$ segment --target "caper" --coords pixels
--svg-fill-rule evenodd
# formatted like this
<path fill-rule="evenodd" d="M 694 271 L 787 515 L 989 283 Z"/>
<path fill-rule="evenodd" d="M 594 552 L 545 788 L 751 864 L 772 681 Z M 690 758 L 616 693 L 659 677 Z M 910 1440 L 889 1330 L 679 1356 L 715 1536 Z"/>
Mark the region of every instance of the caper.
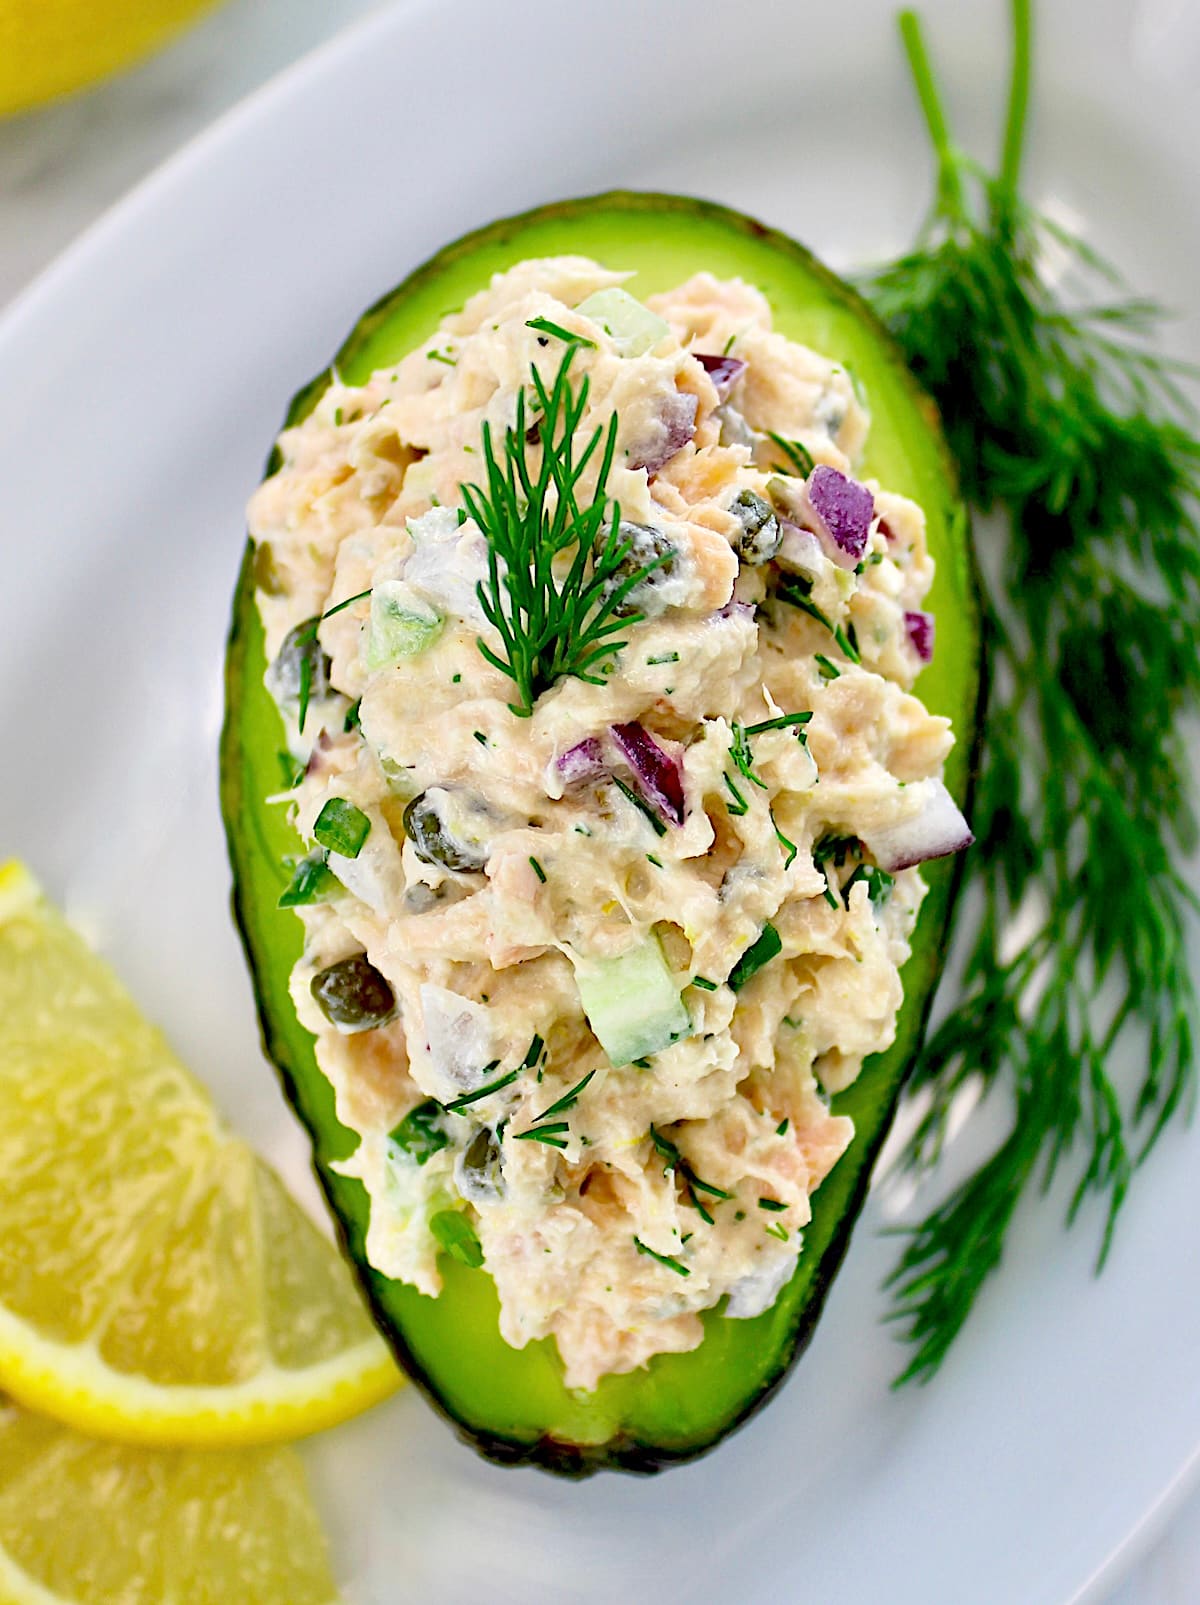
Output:
<path fill-rule="evenodd" d="M 278 705 L 299 704 L 305 677 L 308 682 L 308 698 L 315 702 L 327 696 L 330 691 L 331 660 L 321 647 L 316 636 L 317 619 L 310 619 L 296 626 L 285 636 L 278 653 L 268 669 L 265 677 L 268 690 Z"/>
<path fill-rule="evenodd" d="M 482 1127 L 475 1134 L 455 1164 L 455 1183 L 460 1194 L 466 1201 L 477 1204 L 497 1201 L 504 1195 L 505 1188 L 502 1164 L 502 1148 L 496 1133 L 487 1127 Z"/>
<path fill-rule="evenodd" d="M 444 813 L 450 795 L 442 788 L 432 788 L 412 799 L 403 812 L 403 826 L 418 858 L 424 862 L 457 872 L 478 872 L 485 867 L 488 856 L 487 846 L 477 841 L 467 841 L 453 834 Z"/>
<path fill-rule="evenodd" d="M 364 951 L 337 962 L 317 974 L 311 982 L 311 993 L 326 1018 L 342 1032 L 350 1033 L 374 1029 L 387 1023 L 396 1015 L 396 1003 L 393 991 L 387 980 L 369 961 Z"/>
<path fill-rule="evenodd" d="M 735 545 L 740 559 L 747 564 L 758 565 L 768 562 L 778 551 L 782 541 L 782 532 L 778 518 L 770 503 L 750 489 L 744 489 L 733 500 L 730 509 L 741 526 Z"/>
<path fill-rule="evenodd" d="M 633 576 L 640 576 L 612 610 L 614 616 L 624 617 L 637 613 L 652 617 L 671 605 L 667 587 L 678 571 L 678 552 L 664 532 L 654 527 L 621 520 L 617 530 L 617 545 L 628 545 L 628 549 L 614 570 L 605 590 L 610 595 Z"/>

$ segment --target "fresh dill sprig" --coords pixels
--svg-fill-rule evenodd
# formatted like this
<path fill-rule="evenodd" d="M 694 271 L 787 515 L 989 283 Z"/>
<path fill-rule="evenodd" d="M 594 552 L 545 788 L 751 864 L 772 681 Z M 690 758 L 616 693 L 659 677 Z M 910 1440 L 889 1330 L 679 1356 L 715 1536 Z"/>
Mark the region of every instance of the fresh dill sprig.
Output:
<path fill-rule="evenodd" d="M 1013 0 L 1014 63 L 999 173 L 991 176 L 953 143 L 916 16 L 904 13 L 900 28 L 938 165 L 935 204 L 914 249 L 868 278 L 864 288 L 939 406 L 967 496 L 979 509 L 1003 515 L 990 535 L 983 585 L 992 685 L 974 813 L 976 844 L 964 866 L 973 895 L 959 901 L 957 948 L 966 952 L 961 996 L 928 1041 L 910 1085 L 927 1103 L 906 1158 L 920 1172 L 937 1161 L 958 1095 L 1003 1085 L 1011 1102 L 1011 1133 L 986 1161 L 913 1229 L 892 1278 L 896 1317 L 914 1352 L 901 1380 L 935 1373 L 1000 1257 L 1019 1197 L 1070 1164 L 1074 1183 L 1068 1219 L 1095 1193 L 1105 1209 L 1098 1264 L 1102 1266 L 1132 1176 L 1170 1121 L 1194 1102 L 1196 997 L 1185 948 L 1185 917 L 1195 903 L 1179 865 L 1197 841 L 1180 715 L 1200 702 L 1200 446 L 1184 385 L 1192 373 L 1148 344 L 1164 315 L 1156 303 L 1127 295 L 1116 272 L 1083 241 L 1032 211 L 1018 193 L 1032 74 L 1031 0 Z M 1136 1087 L 1126 1088 L 1111 1069 L 1118 1044 L 1141 1064 Z"/>
<path fill-rule="evenodd" d="M 538 696 L 566 675 L 603 685 L 595 669 L 627 644 L 619 634 L 642 616 L 621 609 L 629 593 L 655 564 L 620 573 L 633 542 L 620 536 L 620 510 L 605 491 L 616 448 L 618 421 L 614 412 L 606 428 L 597 428 L 577 454 L 576 440 L 587 406 L 589 383 L 586 375 L 573 387 L 569 369 L 583 342 L 571 337 L 549 389 L 536 367 L 530 370 L 533 397 L 527 407 L 524 387 L 517 395 L 514 426 L 505 430 L 498 455 L 488 422 L 481 432 L 487 486 L 462 485 L 463 505 L 485 535 L 489 550 L 489 576 L 476 589 L 485 615 L 500 637 L 501 652 L 478 640 L 480 654 L 515 683 L 517 701 L 509 705 L 517 716 L 529 717 Z M 597 476 L 589 500 L 580 506 L 581 483 L 592 465 Z"/>

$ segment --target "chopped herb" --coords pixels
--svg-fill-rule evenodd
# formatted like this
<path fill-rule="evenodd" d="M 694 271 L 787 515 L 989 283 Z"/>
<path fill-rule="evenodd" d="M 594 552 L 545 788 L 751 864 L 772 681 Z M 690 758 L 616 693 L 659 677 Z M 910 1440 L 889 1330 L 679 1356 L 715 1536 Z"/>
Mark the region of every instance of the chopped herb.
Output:
<path fill-rule="evenodd" d="M 764 790 L 768 789 L 765 782 L 753 772 L 753 756 L 744 726 L 735 720 L 732 725 L 732 740 L 730 748 L 730 755 L 740 773 L 753 784 Z"/>
<path fill-rule="evenodd" d="M 473 735 L 474 739 L 482 746 L 487 747 L 489 743 L 487 735 L 479 730 L 474 730 Z"/>
<path fill-rule="evenodd" d="M 343 409 L 339 406 L 334 410 L 333 419 L 335 427 L 341 427 L 343 420 Z"/>
<path fill-rule="evenodd" d="M 284 789 L 291 791 L 299 785 L 305 774 L 305 766 L 297 761 L 291 754 L 282 750 L 278 755 Z"/>
<path fill-rule="evenodd" d="M 703 1180 L 698 1176 L 673 1142 L 651 1124 L 649 1128 L 649 1134 L 654 1148 L 665 1161 L 664 1174 L 676 1173 L 683 1183 L 689 1203 L 709 1226 L 714 1224 L 714 1218 L 698 1196 L 702 1193 L 722 1201 L 731 1200 L 733 1194 Z"/>
<path fill-rule="evenodd" d="M 786 439 L 778 433 L 768 430 L 767 435 L 784 456 L 788 468 L 800 478 L 806 478 L 813 472 L 815 465 L 813 457 L 801 443 Z"/>
<path fill-rule="evenodd" d="M 782 1242 L 788 1241 L 788 1233 L 781 1223 L 773 1223 L 765 1228 L 767 1234 L 777 1238 Z"/>
<path fill-rule="evenodd" d="M 789 1206 L 785 1203 L 773 1198 L 765 1197 L 758 1198 L 758 1207 L 763 1210 L 774 1212 L 784 1212 Z"/>
<path fill-rule="evenodd" d="M 645 816 L 659 837 L 666 836 L 666 826 L 655 811 L 628 785 L 620 777 L 612 776 L 612 782 L 633 805 Z"/>
<path fill-rule="evenodd" d="M 776 1135 L 782 1137 L 787 1133 L 789 1126 L 789 1118 L 785 1117 L 776 1128 Z"/>
<path fill-rule="evenodd" d="M 590 828 L 582 824 L 576 824 L 574 827 L 574 831 L 589 838 L 592 834 Z"/>
<path fill-rule="evenodd" d="M 456 684 L 461 683 L 462 677 L 461 673 L 455 673 L 451 678 L 451 683 Z"/>
<path fill-rule="evenodd" d="M 826 901 L 834 908 L 842 906 L 835 889 L 835 884 L 828 867 L 831 863 L 838 869 L 842 868 L 849 857 L 862 855 L 862 845 L 856 837 L 827 833 L 815 842 L 812 849 L 813 866 L 824 870 L 826 885 L 824 895 Z"/>
<path fill-rule="evenodd" d="M 483 1265 L 484 1257 L 479 1238 L 464 1213 L 458 1210 L 444 1210 L 436 1213 L 430 1218 L 429 1225 L 431 1233 L 445 1250 L 462 1263 L 471 1268 L 478 1268 Z"/>
<path fill-rule="evenodd" d="M 448 1146 L 451 1140 L 442 1123 L 444 1112 L 440 1104 L 428 1098 L 409 1112 L 392 1132 L 390 1139 L 392 1143 L 417 1161 L 418 1165 L 424 1165 L 428 1159 Z"/>
<path fill-rule="evenodd" d="M 457 366 L 457 360 L 442 352 L 435 350 L 431 350 L 426 353 L 428 360 L 433 360 L 448 366 Z"/>
<path fill-rule="evenodd" d="M 730 335 L 725 343 L 722 352 L 722 356 L 728 356 L 734 345 L 738 337 L 736 333 Z"/>
<path fill-rule="evenodd" d="M 662 860 L 652 853 L 647 853 L 646 857 L 649 862 L 660 869 L 665 867 Z"/>
<path fill-rule="evenodd" d="M 718 983 L 702 976 L 694 976 L 690 984 L 707 991 L 715 991 L 718 987 Z"/>
<path fill-rule="evenodd" d="M 586 1074 L 579 1082 L 558 1100 L 539 1114 L 533 1117 L 535 1122 L 540 1122 L 552 1115 L 563 1113 L 572 1108 L 577 1102 L 580 1095 L 588 1085 L 596 1073 L 594 1069 Z"/>
<path fill-rule="evenodd" d="M 842 886 L 842 900 L 848 908 L 850 890 L 860 881 L 867 883 L 869 900 L 873 905 L 880 906 L 886 902 L 894 885 L 894 877 L 878 867 L 860 863 Z"/>
<path fill-rule="evenodd" d="M 810 722 L 813 716 L 812 711 L 802 711 L 796 713 L 784 715 L 762 721 L 745 727 L 746 734 L 752 736 L 783 728 L 804 726 Z"/>
<path fill-rule="evenodd" d="M 649 665 L 658 665 L 670 663 L 674 663 L 680 661 L 680 654 L 675 651 L 671 652 L 647 657 L 646 662 Z"/>
<path fill-rule="evenodd" d="M 738 991 L 766 964 L 782 951 L 782 940 L 776 928 L 768 921 L 754 942 L 739 958 L 729 976 L 727 983 L 734 992 Z"/>
<path fill-rule="evenodd" d="M 595 349 L 595 343 L 586 337 L 568 330 L 547 318 L 539 316 L 526 321 L 526 326 L 538 332 L 552 336 L 570 344 Z"/>
<path fill-rule="evenodd" d="M 360 726 L 360 719 L 361 697 L 352 702 L 346 713 L 343 725 L 344 733 L 349 733 Z"/>
<path fill-rule="evenodd" d="M 539 1060 L 544 1048 L 544 1041 L 540 1035 L 535 1034 L 531 1041 L 528 1049 L 520 1067 L 522 1069 L 529 1069 Z"/>
<path fill-rule="evenodd" d="M 733 801 L 726 804 L 730 816 L 739 817 L 746 814 L 750 805 L 727 772 L 723 776 L 724 782 L 732 797 Z"/>
<path fill-rule="evenodd" d="M 347 800 L 339 797 L 331 797 L 325 802 L 313 826 L 313 836 L 319 844 L 340 855 L 352 859 L 358 856 L 371 831 L 371 821 L 365 813 Z"/>
<path fill-rule="evenodd" d="M 515 1140 L 532 1140 L 557 1149 L 565 1149 L 568 1144 L 562 1134 L 569 1132 L 569 1122 L 557 1122 L 546 1126 L 537 1126 L 514 1134 Z"/>
<path fill-rule="evenodd" d="M 677 1274 L 686 1277 L 690 1275 L 690 1270 L 674 1258 L 658 1253 L 643 1243 L 638 1237 L 634 1236 L 633 1241 L 638 1252 L 651 1258 Z"/>
<path fill-rule="evenodd" d="M 825 656 L 821 654 L 815 654 L 815 658 L 822 680 L 829 681 L 840 677 L 841 671 Z"/>
<path fill-rule="evenodd" d="M 537 858 L 530 854 L 528 861 L 541 883 L 546 884 L 547 877 L 543 868 Z"/>
<path fill-rule="evenodd" d="M 832 621 L 810 598 L 811 581 L 807 589 L 793 577 L 789 576 L 780 580 L 775 589 L 775 594 L 779 599 L 816 620 L 830 632 L 839 648 L 852 663 L 859 664 L 861 659 L 853 624 L 847 630 Z"/>
<path fill-rule="evenodd" d="M 328 868 L 326 853 L 318 852 L 301 859 L 297 865 L 289 885 L 280 896 L 278 903 L 279 908 L 305 906 L 325 902 L 342 891 L 341 884 Z"/>
<path fill-rule="evenodd" d="M 566 675 L 603 685 L 598 669 L 628 643 L 620 633 L 642 618 L 637 612 L 618 617 L 632 590 L 646 579 L 647 566 L 621 573 L 632 543 L 620 534 L 620 508 L 608 497 L 607 484 L 616 449 L 618 422 L 615 412 L 605 428 L 597 427 L 577 457 L 575 441 L 588 405 L 589 383 L 586 376 L 573 388 L 569 370 L 579 344 L 569 343 L 549 390 L 535 367 L 530 377 L 542 415 L 536 443 L 527 440 L 527 408 L 524 388 L 518 394 L 514 427 L 505 430 L 498 458 L 488 422 L 482 432 L 487 487 L 464 485 L 461 496 L 489 546 L 489 574 L 476 588 L 483 611 L 500 638 L 500 652 L 479 638 L 476 645 L 486 660 L 512 680 L 518 699 L 509 706 L 519 717 L 529 716 L 539 695 Z M 581 507 L 577 496 L 585 475 L 592 486 L 588 503 Z"/>
<path fill-rule="evenodd" d="M 512 1084 L 520 1074 L 523 1067 L 519 1067 L 489 1083 L 450 1101 L 443 1106 L 447 1112 L 456 1112 L 488 1097 Z M 484 1070 L 485 1074 L 500 1061 L 495 1061 Z"/>
<path fill-rule="evenodd" d="M 634 1066 L 644 1070 L 651 1069 L 651 1062 L 649 1058 L 639 1058 L 632 1061 Z"/>
<path fill-rule="evenodd" d="M 794 1029 L 802 1029 L 803 1025 L 803 1018 L 796 1018 L 785 1015 L 783 1018 L 783 1023 Z"/>
<path fill-rule="evenodd" d="M 784 869 L 789 869 L 797 855 L 798 847 L 783 833 L 775 819 L 772 810 L 770 816 L 775 834 L 780 845 L 786 855 Z"/>

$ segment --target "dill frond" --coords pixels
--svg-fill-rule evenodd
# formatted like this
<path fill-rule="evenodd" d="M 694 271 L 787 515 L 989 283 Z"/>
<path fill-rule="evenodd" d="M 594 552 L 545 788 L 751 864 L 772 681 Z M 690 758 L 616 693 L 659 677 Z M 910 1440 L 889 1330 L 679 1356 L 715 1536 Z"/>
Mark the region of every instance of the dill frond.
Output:
<path fill-rule="evenodd" d="M 1017 1203 L 1032 1180 L 1045 1187 L 1062 1166 L 1074 1167 L 1070 1219 L 1093 1193 L 1104 1205 L 1100 1266 L 1134 1173 L 1167 1125 L 1194 1102 L 1196 997 L 1186 950 L 1186 915 L 1194 903 L 1179 862 L 1197 844 L 1188 761 L 1178 719 L 1200 704 L 1200 449 L 1186 387 L 1193 371 L 1155 349 L 1163 309 L 1126 292 L 1116 271 L 1082 240 L 1035 213 L 1019 196 L 1019 178 L 1031 84 L 1032 28 L 1030 0 L 1013 0 L 1014 64 L 1000 169 L 993 177 L 953 144 L 916 16 L 905 12 L 899 23 L 938 165 L 935 204 L 913 250 L 867 277 L 863 288 L 939 406 L 967 497 L 978 509 L 1000 513 L 997 543 L 981 553 L 991 681 L 966 888 L 959 905 L 957 945 L 968 952 L 961 993 L 927 1043 L 910 1085 L 928 1101 L 905 1158 L 919 1172 L 937 1162 L 954 1100 L 970 1084 L 1005 1088 L 1012 1105 L 1011 1133 L 985 1163 L 912 1230 L 891 1280 L 895 1317 L 914 1350 L 900 1381 L 935 1373 L 1000 1258 Z M 1122 1087 L 1111 1068 L 1118 1043 L 1141 1061 L 1138 1086 Z M 1007 946 L 1018 915 L 1033 932 L 1011 956 Z M 1050 254 L 1069 269 L 1052 283 L 1043 268 Z"/>
<path fill-rule="evenodd" d="M 586 375 L 575 388 L 569 370 L 582 341 L 571 339 L 549 388 L 535 366 L 531 371 L 532 401 L 527 405 L 524 388 L 517 395 L 514 425 L 505 430 L 498 452 L 488 423 L 482 427 L 482 445 L 487 484 L 461 486 L 465 508 L 485 535 L 489 550 L 489 578 L 477 588 L 482 609 L 501 639 L 500 653 L 479 639 L 479 652 L 514 682 L 518 700 L 509 706 L 518 716 L 529 717 L 539 695 L 566 675 L 602 685 L 598 668 L 627 644 L 619 633 L 642 617 L 621 607 L 647 570 L 619 573 L 632 544 L 620 537 L 620 510 L 606 492 L 615 450 L 618 422 L 614 412 L 606 428 L 597 428 L 577 455 L 575 439 L 586 410 L 589 388 Z M 580 484 L 595 458 L 598 464 L 593 496 L 580 507 Z"/>

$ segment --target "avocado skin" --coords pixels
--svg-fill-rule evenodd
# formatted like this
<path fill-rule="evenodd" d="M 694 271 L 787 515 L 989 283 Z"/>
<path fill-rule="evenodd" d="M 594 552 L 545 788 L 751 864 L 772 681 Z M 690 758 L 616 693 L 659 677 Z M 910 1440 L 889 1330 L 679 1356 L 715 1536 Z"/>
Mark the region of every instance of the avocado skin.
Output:
<path fill-rule="evenodd" d="M 248 542 L 235 594 L 226 661 L 226 712 L 221 741 L 221 802 L 233 873 L 233 911 L 247 955 L 264 1044 L 290 1102 L 313 1139 L 315 1169 L 376 1320 L 408 1374 L 464 1441 L 498 1465 L 530 1465 L 575 1479 L 606 1469 L 649 1475 L 708 1452 L 767 1403 L 809 1342 L 849 1241 L 929 1015 L 962 860 L 929 867 L 931 885 L 908 966 L 896 1047 L 868 1062 L 856 1084 L 833 1103 L 856 1118 L 856 1139 L 817 1194 L 798 1270 L 771 1312 L 744 1323 L 709 1314 L 704 1344 L 690 1354 L 657 1357 L 644 1371 L 604 1380 L 594 1395 L 570 1396 L 553 1375 L 557 1362 L 547 1341 L 510 1351 L 495 1330 L 491 1279 L 443 1260 L 448 1285 L 436 1302 L 383 1277 L 366 1262 L 366 1194 L 330 1167 L 353 1148 L 289 1000 L 285 981 L 300 947 L 300 923 L 274 906 L 288 874 L 282 859 L 299 841 L 264 799 L 278 784 L 268 779 L 280 744 L 261 677 L 265 667 Z M 338 373 L 353 382 L 414 346 L 443 310 L 486 282 L 491 270 L 529 256 L 576 250 L 624 268 L 656 261 L 660 288 L 702 268 L 736 273 L 765 288 L 785 331 L 837 356 L 855 345 L 856 372 L 881 412 L 904 440 L 881 459 L 881 479 L 921 500 L 930 516 L 930 543 L 939 564 L 938 656 L 917 687 L 928 702 L 953 716 L 958 743 L 946 774 L 951 789 L 969 809 L 986 683 L 970 528 L 934 406 L 915 381 L 890 337 L 855 293 L 791 239 L 739 213 L 687 196 L 616 192 L 552 205 L 492 224 L 447 247 L 364 313 L 334 360 Z M 297 393 L 286 415 L 289 425 L 305 417 L 333 376 L 331 366 Z M 789 290 L 808 320 L 798 331 L 788 326 Z M 896 474 L 919 458 L 914 484 L 902 484 Z M 396 333 L 407 315 L 416 320 L 411 332 Z M 266 472 L 275 472 L 280 458 L 273 448 Z"/>

